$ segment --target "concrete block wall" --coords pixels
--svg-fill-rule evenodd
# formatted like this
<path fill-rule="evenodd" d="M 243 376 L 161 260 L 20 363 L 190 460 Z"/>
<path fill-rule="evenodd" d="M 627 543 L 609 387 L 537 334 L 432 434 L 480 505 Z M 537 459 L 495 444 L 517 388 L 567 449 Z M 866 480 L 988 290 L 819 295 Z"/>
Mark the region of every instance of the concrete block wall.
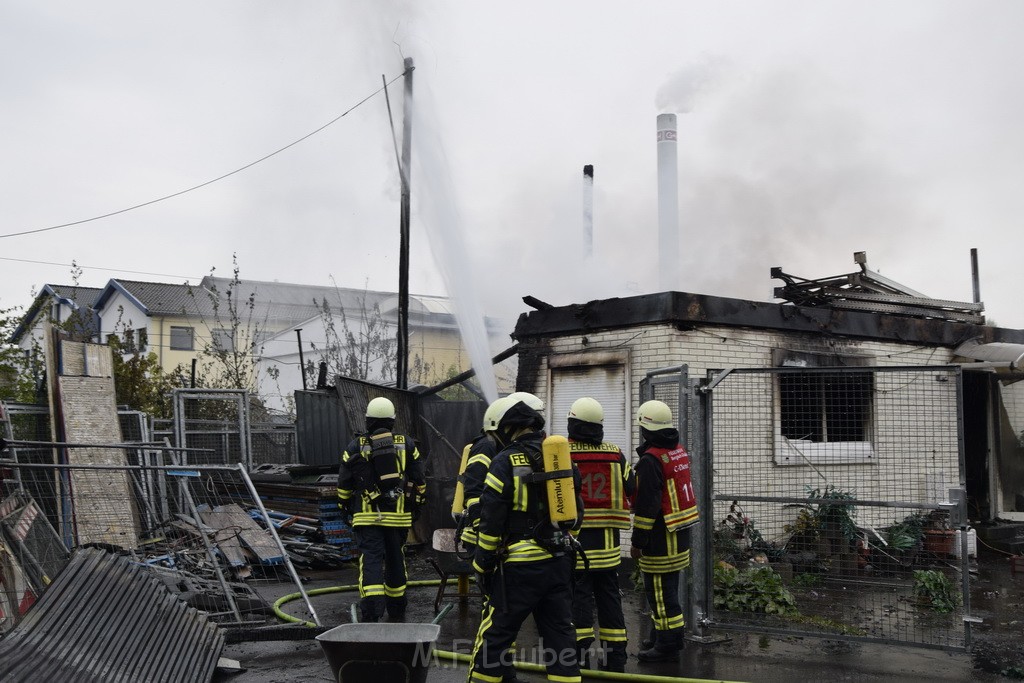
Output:
<path fill-rule="evenodd" d="M 906 374 L 877 373 L 873 412 L 873 458 L 861 464 L 779 464 L 775 455 L 780 437 L 775 382 L 770 374 L 733 375 L 719 386 L 714 395 L 716 492 L 801 498 L 814 488 L 823 489 L 829 484 L 865 500 L 931 501 L 942 486 L 960 484 L 954 376 L 939 371 Z M 631 394 L 622 398 L 635 409 L 639 404 L 639 382 L 652 370 L 686 363 L 691 378 L 703 378 L 708 370 L 730 368 L 772 368 L 774 349 L 822 354 L 864 356 L 866 365 L 886 367 L 948 364 L 953 349 L 887 342 L 832 339 L 821 335 L 710 326 L 680 331 L 666 324 L 596 332 L 575 335 L 544 339 L 550 354 L 580 354 L 611 349 L 629 349 Z M 905 508 L 866 507 L 857 511 L 861 523 L 883 526 L 898 520 L 913 511 Z M 541 357 L 535 392 L 546 401 L 550 369 L 545 356 Z M 776 518 L 778 513 L 752 503 L 746 512 Z M 712 513 L 715 520 L 725 517 L 727 503 Z M 784 520 L 778 519 L 768 531 L 780 531 Z M 620 444 L 629 453 L 635 446 L 636 433 L 631 444 Z"/>

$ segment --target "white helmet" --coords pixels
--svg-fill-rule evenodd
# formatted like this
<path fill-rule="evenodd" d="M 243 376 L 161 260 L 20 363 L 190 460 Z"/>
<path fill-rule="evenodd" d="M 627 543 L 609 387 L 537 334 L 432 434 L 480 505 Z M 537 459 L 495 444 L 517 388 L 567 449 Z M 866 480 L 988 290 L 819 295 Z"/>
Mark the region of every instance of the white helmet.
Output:
<path fill-rule="evenodd" d="M 656 431 L 673 427 L 671 408 L 663 402 L 656 400 L 651 400 L 642 404 L 637 411 L 636 424 L 650 431 Z"/>
<path fill-rule="evenodd" d="M 395 419 L 396 415 L 395 405 L 390 400 L 384 397 L 378 397 L 373 399 L 367 404 L 366 415 L 367 418 L 372 418 Z"/>
<path fill-rule="evenodd" d="M 502 397 L 491 403 L 486 410 L 483 416 L 483 422 L 482 431 L 487 432 L 496 431 L 501 417 L 510 405 L 509 400 L 510 397 Z"/>
<path fill-rule="evenodd" d="M 603 409 L 600 403 L 595 399 L 588 397 L 583 397 L 578 399 L 573 403 L 567 416 L 569 418 L 573 418 L 585 422 L 597 424 L 603 424 Z"/>
<path fill-rule="evenodd" d="M 545 407 L 543 402 L 540 398 L 533 394 L 528 392 L 516 392 L 511 394 L 507 397 L 509 402 L 505 409 L 510 408 L 518 402 L 524 402 L 530 408 L 542 414 Z"/>

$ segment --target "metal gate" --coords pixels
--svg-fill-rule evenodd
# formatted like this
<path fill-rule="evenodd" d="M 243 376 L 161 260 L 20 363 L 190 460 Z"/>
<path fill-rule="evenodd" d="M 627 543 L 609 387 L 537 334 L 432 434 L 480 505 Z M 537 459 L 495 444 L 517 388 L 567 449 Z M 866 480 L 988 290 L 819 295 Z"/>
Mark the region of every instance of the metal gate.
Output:
<path fill-rule="evenodd" d="M 696 390 L 690 430 L 702 522 L 694 540 L 695 569 L 691 625 L 700 636 L 706 627 L 963 650 L 970 641 L 968 550 L 960 368 L 955 366 L 740 369 L 712 371 Z"/>

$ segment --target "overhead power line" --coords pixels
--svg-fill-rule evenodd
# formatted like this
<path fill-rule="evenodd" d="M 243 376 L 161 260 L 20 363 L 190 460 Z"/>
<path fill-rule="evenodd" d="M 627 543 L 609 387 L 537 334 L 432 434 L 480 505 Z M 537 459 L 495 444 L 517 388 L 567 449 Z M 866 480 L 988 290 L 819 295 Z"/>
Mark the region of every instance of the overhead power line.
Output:
<path fill-rule="evenodd" d="M 63 263 L 5 257 L 0 257 L 0 260 L 15 262 L 57 266 L 115 272 L 162 277 L 176 278 L 188 280 L 201 279 L 201 276 L 189 276 L 120 269 L 97 266 L 92 266 L 75 263 Z"/>
<path fill-rule="evenodd" d="M 302 142 L 330 126 L 384 90 L 392 83 L 406 75 L 403 73 L 386 82 L 380 89 L 368 95 L 347 110 L 311 132 L 288 144 L 264 156 L 241 167 L 212 179 L 185 189 L 148 201 L 93 217 L 57 225 L 41 228 L 5 234 L 0 234 L 0 238 L 20 236 L 50 231 L 79 225 L 111 217 L 173 198 L 200 189 L 248 169 Z"/>

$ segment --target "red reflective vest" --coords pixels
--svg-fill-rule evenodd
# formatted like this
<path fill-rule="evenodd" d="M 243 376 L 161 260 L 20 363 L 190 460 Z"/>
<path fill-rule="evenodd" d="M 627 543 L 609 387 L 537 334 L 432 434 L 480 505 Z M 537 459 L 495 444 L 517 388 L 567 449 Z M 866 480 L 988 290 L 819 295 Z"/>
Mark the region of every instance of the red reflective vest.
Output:
<path fill-rule="evenodd" d="M 629 501 L 624 489 L 623 457 L 620 449 L 613 444 L 607 443 L 596 445 L 570 440 L 570 448 L 572 460 L 578 467 L 581 477 L 581 494 L 584 504 L 584 515 L 583 528 L 613 528 L 630 529 Z"/>
<path fill-rule="evenodd" d="M 668 531 L 675 531 L 696 523 L 698 519 L 696 500 L 691 480 L 689 456 L 682 444 L 673 449 L 652 447 L 645 452 L 657 458 L 661 464 L 665 487 L 662 494 L 661 508 Z"/>

